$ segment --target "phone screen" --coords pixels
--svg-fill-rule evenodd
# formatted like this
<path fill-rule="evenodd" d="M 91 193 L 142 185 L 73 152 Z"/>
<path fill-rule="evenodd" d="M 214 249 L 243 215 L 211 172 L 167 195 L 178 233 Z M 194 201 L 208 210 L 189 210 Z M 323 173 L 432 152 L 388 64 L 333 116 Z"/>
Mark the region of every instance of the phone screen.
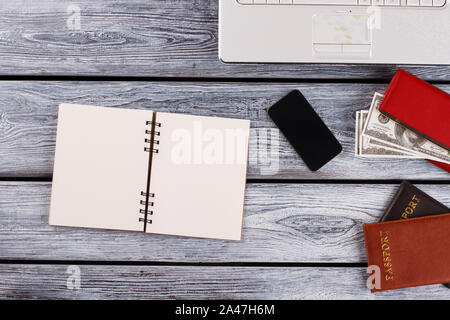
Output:
<path fill-rule="evenodd" d="M 271 107 L 268 111 L 269 115 L 306 164 L 310 170 L 316 171 L 332 159 L 342 151 L 342 146 L 335 137 L 302 94 L 298 90 L 294 90 Z"/>

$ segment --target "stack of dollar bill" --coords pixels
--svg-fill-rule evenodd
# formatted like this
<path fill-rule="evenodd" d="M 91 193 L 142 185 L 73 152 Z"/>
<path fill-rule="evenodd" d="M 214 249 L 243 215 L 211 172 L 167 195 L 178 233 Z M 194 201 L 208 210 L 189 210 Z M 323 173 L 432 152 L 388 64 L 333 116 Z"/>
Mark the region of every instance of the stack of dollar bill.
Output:
<path fill-rule="evenodd" d="M 380 113 L 379 107 L 384 97 L 381 93 L 375 93 L 369 110 L 356 111 L 356 122 L 355 135 L 356 139 L 355 146 L 355 153 L 357 156 L 368 157 L 412 158 L 428 159 L 450 164 L 450 151 L 434 143 L 404 126 Z"/>

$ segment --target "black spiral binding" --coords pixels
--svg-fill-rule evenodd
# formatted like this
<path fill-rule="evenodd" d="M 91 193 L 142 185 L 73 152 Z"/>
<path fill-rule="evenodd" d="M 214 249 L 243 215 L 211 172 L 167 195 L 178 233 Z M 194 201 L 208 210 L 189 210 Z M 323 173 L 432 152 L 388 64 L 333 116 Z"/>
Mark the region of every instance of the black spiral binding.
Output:
<path fill-rule="evenodd" d="M 150 198 L 155 198 L 155 194 L 150 192 L 150 184 L 151 170 L 153 155 L 159 153 L 159 149 L 154 146 L 159 145 L 160 141 L 155 139 L 155 136 L 160 136 L 160 132 L 156 131 L 156 127 L 161 127 L 161 123 L 155 122 L 155 115 L 153 121 L 146 121 L 146 126 L 151 126 L 151 130 L 145 130 L 145 133 L 150 135 L 150 138 L 145 138 L 145 143 L 149 143 L 149 147 L 144 147 L 144 151 L 149 153 L 149 165 L 146 191 L 141 191 L 141 196 L 144 197 L 144 200 L 140 200 L 140 204 L 145 208 L 139 210 L 139 213 L 144 216 L 139 218 L 139 222 L 144 222 L 144 232 L 146 231 L 146 227 L 148 224 L 152 224 L 152 219 L 147 216 L 153 216 L 153 210 L 149 210 L 149 207 L 154 207 L 154 201 L 149 201 Z"/>
<path fill-rule="evenodd" d="M 145 134 L 150 134 L 151 138 L 150 139 L 146 138 L 144 143 L 149 143 L 151 147 L 144 147 L 144 151 L 149 152 L 158 153 L 160 149 L 156 149 L 155 150 L 154 145 L 159 145 L 160 141 L 155 139 L 155 136 L 160 136 L 160 132 L 155 130 L 155 127 L 161 127 L 161 124 L 157 122 L 152 121 L 148 121 L 147 120 L 146 125 L 151 125 L 151 130 L 145 130 Z"/>

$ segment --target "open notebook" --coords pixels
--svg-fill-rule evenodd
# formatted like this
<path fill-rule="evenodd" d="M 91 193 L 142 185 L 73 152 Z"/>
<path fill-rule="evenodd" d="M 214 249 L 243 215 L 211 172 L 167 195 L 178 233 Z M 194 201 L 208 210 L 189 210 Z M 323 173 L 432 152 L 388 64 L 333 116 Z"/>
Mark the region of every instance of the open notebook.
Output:
<path fill-rule="evenodd" d="M 54 225 L 124 230 L 173 235 L 236 240 L 241 239 L 250 122 L 246 120 L 220 118 L 137 110 L 65 104 L 61 104 L 59 108 L 56 149 L 49 223 Z"/>

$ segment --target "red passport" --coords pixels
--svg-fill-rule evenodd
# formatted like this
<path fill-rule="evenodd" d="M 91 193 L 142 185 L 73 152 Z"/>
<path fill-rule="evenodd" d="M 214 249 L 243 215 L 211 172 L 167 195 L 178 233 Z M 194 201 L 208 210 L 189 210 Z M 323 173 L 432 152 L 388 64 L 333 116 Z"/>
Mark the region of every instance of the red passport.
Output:
<path fill-rule="evenodd" d="M 380 106 L 380 111 L 391 118 L 420 135 L 424 136 L 431 141 L 450 151 L 450 95 L 434 86 L 420 79 L 401 69 L 399 69 L 391 81 L 385 93 L 385 96 Z M 430 161 L 445 170 L 450 172 L 450 165 L 438 162 Z"/>
<path fill-rule="evenodd" d="M 431 160 L 427 160 L 430 162 L 443 169 L 444 170 L 445 170 L 450 173 L 450 165 L 445 163 L 435 161 Z"/>
<path fill-rule="evenodd" d="M 445 283 L 450 282 L 450 213 L 428 216 L 424 217 L 369 224 L 363 225 L 365 240 L 368 266 L 378 266 L 380 271 L 379 278 L 379 288 L 371 289 L 372 292 L 416 286 Z"/>

